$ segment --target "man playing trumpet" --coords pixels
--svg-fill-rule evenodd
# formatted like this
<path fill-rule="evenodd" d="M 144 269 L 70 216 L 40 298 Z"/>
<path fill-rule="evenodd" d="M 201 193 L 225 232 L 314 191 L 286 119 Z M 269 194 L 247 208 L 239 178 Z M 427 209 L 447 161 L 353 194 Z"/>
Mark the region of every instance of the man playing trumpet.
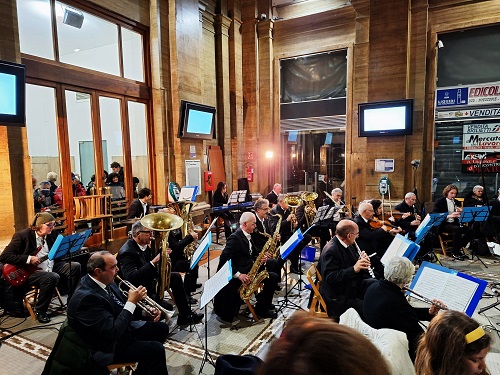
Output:
<path fill-rule="evenodd" d="M 146 288 L 141 286 L 129 291 L 126 302 L 113 280 L 118 271 L 116 258 L 107 251 L 99 251 L 91 255 L 87 264 L 88 275 L 84 276 L 69 303 L 68 308 L 68 324 L 77 332 L 90 348 L 91 356 L 100 366 L 104 367 L 112 363 L 138 362 L 138 367 L 134 374 L 167 374 L 166 355 L 163 345 L 166 339 L 169 329 L 167 323 L 159 322 L 160 314 L 159 310 L 153 321 L 146 322 L 133 320 L 133 316 L 137 303 L 145 298 L 147 294 Z"/>

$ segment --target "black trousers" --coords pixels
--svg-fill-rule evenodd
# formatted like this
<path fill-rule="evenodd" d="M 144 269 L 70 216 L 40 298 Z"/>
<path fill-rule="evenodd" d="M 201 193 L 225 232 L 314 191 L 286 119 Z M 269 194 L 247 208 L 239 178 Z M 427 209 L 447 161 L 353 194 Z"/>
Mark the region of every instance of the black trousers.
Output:
<path fill-rule="evenodd" d="M 71 297 L 79 282 L 81 267 L 78 262 L 65 262 L 61 261 L 54 263 L 52 272 L 48 272 L 40 270 L 35 272 L 27 278 L 27 284 L 31 286 L 35 286 L 39 288 L 39 292 L 35 308 L 37 312 L 46 313 L 51 301 L 56 288 L 59 283 L 61 276 L 68 282 L 68 302 Z"/>
<path fill-rule="evenodd" d="M 168 374 L 166 363 L 166 353 L 163 344 L 167 337 L 169 330 L 168 324 L 161 322 L 145 322 L 144 326 L 134 329 L 130 329 L 125 338 L 117 342 L 115 349 L 113 363 L 134 362 L 138 362 L 138 367 L 134 374 L 144 375 L 145 374 Z"/>
<path fill-rule="evenodd" d="M 458 223 L 444 223 L 441 228 L 441 231 L 444 232 L 453 233 L 453 254 L 457 255 L 461 255 L 461 249 L 467 245 L 467 243 L 474 239 L 474 232 L 471 228 L 464 226 L 461 227 Z"/>
<path fill-rule="evenodd" d="M 190 261 L 186 259 L 180 259 L 174 263 L 172 268 L 174 272 L 185 272 L 184 281 L 184 288 L 187 293 L 193 293 L 196 289 L 196 285 L 198 277 L 199 268 L 198 263 L 191 271 L 190 266 Z"/>

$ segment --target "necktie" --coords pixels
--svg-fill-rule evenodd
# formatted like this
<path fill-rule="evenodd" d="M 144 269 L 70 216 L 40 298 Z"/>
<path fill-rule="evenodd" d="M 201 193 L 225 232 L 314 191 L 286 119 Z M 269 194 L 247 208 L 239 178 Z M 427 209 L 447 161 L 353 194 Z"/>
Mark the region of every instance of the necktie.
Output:
<path fill-rule="evenodd" d="M 124 303 L 120 300 L 118 298 L 114 293 L 109 284 L 108 286 L 107 284 L 106 288 L 105 288 L 108 294 L 112 301 L 118 305 L 119 307 L 123 307 L 124 305 Z"/>
<path fill-rule="evenodd" d="M 252 239 L 250 237 L 249 241 L 249 245 L 250 255 L 252 255 L 252 253 L 254 246 Z"/>

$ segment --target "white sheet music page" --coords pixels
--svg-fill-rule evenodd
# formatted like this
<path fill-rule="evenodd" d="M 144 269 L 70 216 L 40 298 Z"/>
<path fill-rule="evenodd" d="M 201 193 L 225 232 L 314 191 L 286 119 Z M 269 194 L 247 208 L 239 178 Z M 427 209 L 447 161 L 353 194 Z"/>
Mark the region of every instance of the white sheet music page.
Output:
<path fill-rule="evenodd" d="M 451 273 L 445 272 L 431 268 L 425 267 L 422 271 L 418 280 L 412 289 L 416 292 L 430 299 L 436 299 L 441 301 L 447 305 L 450 310 L 465 312 L 479 284 Z"/>
<path fill-rule="evenodd" d="M 212 243 L 212 237 L 210 232 L 209 234 L 205 236 L 194 253 L 191 258 L 190 268 L 193 269 L 194 267 L 195 266 Z"/>
<path fill-rule="evenodd" d="M 200 304 L 199 309 L 203 308 L 206 304 L 212 300 L 215 296 L 223 287 L 227 285 L 232 278 L 232 263 L 229 259 L 220 270 L 213 276 L 205 282 L 202 295 L 200 299 Z"/>
<path fill-rule="evenodd" d="M 381 259 L 381 263 L 385 266 L 392 258 L 396 256 L 403 257 L 404 253 L 408 248 L 410 244 L 404 241 L 404 237 L 398 234 L 393 238 L 393 240 L 384 254 Z"/>
<path fill-rule="evenodd" d="M 431 219 L 429 214 L 427 214 L 418 227 L 415 232 L 415 236 L 418 237 L 424 227 L 429 223 L 430 219 Z"/>

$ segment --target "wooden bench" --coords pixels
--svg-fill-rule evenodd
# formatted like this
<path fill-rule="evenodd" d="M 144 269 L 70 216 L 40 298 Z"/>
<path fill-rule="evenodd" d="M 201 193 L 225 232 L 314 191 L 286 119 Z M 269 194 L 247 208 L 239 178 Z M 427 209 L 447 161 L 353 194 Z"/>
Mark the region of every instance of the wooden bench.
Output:
<path fill-rule="evenodd" d="M 113 239 L 113 227 L 112 222 L 113 216 L 111 210 L 111 195 L 89 195 L 87 196 L 74 197 L 75 211 L 75 225 L 79 223 L 90 222 L 94 220 L 99 220 L 101 223 L 100 231 L 102 235 L 102 243 L 105 243 L 107 238 L 107 223 L 108 221 L 111 232 L 109 241 Z"/>

